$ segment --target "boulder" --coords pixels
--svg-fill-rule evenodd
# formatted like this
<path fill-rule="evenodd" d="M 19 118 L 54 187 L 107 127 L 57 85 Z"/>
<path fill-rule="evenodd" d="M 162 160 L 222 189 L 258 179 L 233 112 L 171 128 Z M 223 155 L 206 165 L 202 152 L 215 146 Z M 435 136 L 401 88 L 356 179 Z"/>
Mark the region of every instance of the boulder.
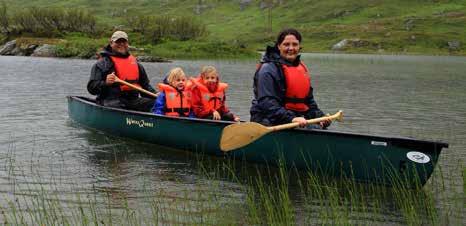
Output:
<path fill-rule="evenodd" d="M 461 42 L 457 40 L 452 40 L 454 41 L 449 41 L 447 42 L 449 51 L 457 51 L 461 49 Z"/>
<path fill-rule="evenodd" d="M 270 3 L 266 1 L 261 1 L 259 7 L 261 10 L 267 9 L 273 7 L 272 3 Z"/>
<path fill-rule="evenodd" d="M 30 56 L 38 46 L 37 44 L 31 44 L 27 46 L 24 50 L 26 56 Z"/>
<path fill-rule="evenodd" d="M 16 46 L 10 53 L 10 55 L 19 56 L 24 56 L 26 55 L 24 51 L 18 46 Z"/>
<path fill-rule="evenodd" d="M 194 9 L 194 13 L 197 15 L 203 14 L 202 13 L 210 8 L 210 6 L 206 4 L 197 4 Z"/>
<path fill-rule="evenodd" d="M 355 39 L 344 39 L 337 43 L 332 46 L 331 50 L 336 51 L 341 51 L 345 50 L 349 48 L 354 48 L 370 46 L 374 48 L 380 49 L 379 45 L 375 45 L 375 44 L 370 42 L 366 40 L 362 40 L 362 39 L 357 38 Z"/>
<path fill-rule="evenodd" d="M 348 44 L 348 39 L 344 39 L 339 42 L 333 45 L 332 48 L 333 51 L 340 51 L 346 49 Z"/>
<path fill-rule="evenodd" d="M 8 42 L 0 48 L 0 55 L 13 55 L 12 52 L 16 47 L 16 40 L 13 40 Z"/>
<path fill-rule="evenodd" d="M 405 19 L 404 25 L 406 30 L 409 31 L 413 29 L 414 27 L 414 21 L 415 23 L 414 19 L 407 19 L 406 21 Z"/>
<path fill-rule="evenodd" d="M 31 56 L 40 57 L 56 57 L 56 47 L 53 45 L 45 44 L 41 46 L 40 46 L 35 49 L 31 55 Z"/>
<path fill-rule="evenodd" d="M 242 11 L 245 9 L 251 4 L 252 0 L 240 0 L 239 3 L 241 12 Z"/>
<path fill-rule="evenodd" d="M 349 40 L 352 47 L 362 47 L 369 46 L 371 43 L 369 41 L 358 39 L 351 39 L 353 40 Z"/>

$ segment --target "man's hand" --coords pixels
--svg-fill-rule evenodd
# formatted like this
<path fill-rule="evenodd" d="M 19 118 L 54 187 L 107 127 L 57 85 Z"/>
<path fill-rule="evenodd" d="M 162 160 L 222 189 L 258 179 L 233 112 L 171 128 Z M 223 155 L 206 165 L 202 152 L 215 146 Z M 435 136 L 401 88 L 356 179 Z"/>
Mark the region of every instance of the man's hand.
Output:
<path fill-rule="evenodd" d="M 109 85 L 113 85 L 111 84 L 115 83 L 117 77 L 116 76 L 114 72 L 111 72 L 113 73 L 107 75 L 106 80 L 106 84 Z"/>

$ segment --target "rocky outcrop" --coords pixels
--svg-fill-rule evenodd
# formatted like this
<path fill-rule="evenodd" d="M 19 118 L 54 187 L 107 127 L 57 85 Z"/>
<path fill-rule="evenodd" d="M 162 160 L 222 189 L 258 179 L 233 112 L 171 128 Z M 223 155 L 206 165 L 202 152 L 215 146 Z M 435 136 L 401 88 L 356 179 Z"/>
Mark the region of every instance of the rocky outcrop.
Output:
<path fill-rule="evenodd" d="M 40 57 L 56 57 L 56 47 L 53 45 L 45 44 L 35 49 L 31 55 L 31 56 Z"/>
<path fill-rule="evenodd" d="M 362 40 L 362 39 L 357 38 L 355 39 L 344 39 L 337 43 L 332 46 L 331 50 L 336 51 L 342 51 L 346 50 L 350 48 L 369 47 L 376 49 L 380 49 L 380 46 L 377 44 L 372 43 L 366 40 Z"/>
<path fill-rule="evenodd" d="M 28 56 L 41 57 L 58 57 L 56 45 L 47 44 L 43 44 L 37 43 L 38 44 L 31 43 L 27 43 L 19 41 L 19 44 L 15 39 L 6 43 L 2 46 L 0 46 L 0 55 Z M 137 59 L 141 62 L 171 62 L 171 61 L 160 57 L 145 55 L 145 49 L 132 46 L 130 46 L 130 51 L 136 55 L 138 55 Z M 98 59 L 97 54 L 91 56 L 89 55 L 78 55 L 73 57 L 81 58 Z"/>
<path fill-rule="evenodd" d="M 8 42 L 0 48 L 0 55 L 4 55 L 25 56 L 35 56 L 52 57 L 56 57 L 55 50 L 55 46 L 46 44 L 42 45 L 35 44 L 21 45 L 17 44 L 17 40 L 13 40 Z"/>
<path fill-rule="evenodd" d="M 24 50 L 26 56 L 28 56 L 32 54 L 39 45 L 35 44 L 31 44 L 27 46 Z"/>
<path fill-rule="evenodd" d="M 0 55 L 13 55 L 12 53 L 13 51 L 16 47 L 16 40 L 13 40 L 8 42 L 0 48 Z"/>
<path fill-rule="evenodd" d="M 140 62 L 172 62 L 168 60 L 163 58 L 151 56 L 147 56 L 143 55 L 144 56 L 137 56 L 137 60 Z"/>

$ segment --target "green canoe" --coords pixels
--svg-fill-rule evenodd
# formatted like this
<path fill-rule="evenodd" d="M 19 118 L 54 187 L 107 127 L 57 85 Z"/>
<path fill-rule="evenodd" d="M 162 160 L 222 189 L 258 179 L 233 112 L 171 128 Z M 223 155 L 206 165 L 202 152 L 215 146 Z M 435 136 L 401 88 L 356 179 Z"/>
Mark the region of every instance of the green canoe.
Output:
<path fill-rule="evenodd" d="M 310 170 L 330 176 L 350 178 L 358 181 L 390 185 L 401 181 L 409 186 L 421 186 L 425 184 L 431 175 L 439 158 L 442 148 L 447 148 L 449 144 L 438 142 L 417 140 L 408 138 L 388 137 L 320 130 L 291 129 L 270 133 L 242 148 L 228 152 L 221 152 L 219 145 L 222 129 L 231 123 L 220 121 L 169 117 L 140 112 L 106 107 L 96 104 L 93 100 L 85 97 L 68 96 L 68 109 L 70 118 L 80 124 L 106 133 L 184 150 L 234 158 L 256 163 L 276 165 L 280 159 L 287 166 L 294 167 L 299 170 Z"/>

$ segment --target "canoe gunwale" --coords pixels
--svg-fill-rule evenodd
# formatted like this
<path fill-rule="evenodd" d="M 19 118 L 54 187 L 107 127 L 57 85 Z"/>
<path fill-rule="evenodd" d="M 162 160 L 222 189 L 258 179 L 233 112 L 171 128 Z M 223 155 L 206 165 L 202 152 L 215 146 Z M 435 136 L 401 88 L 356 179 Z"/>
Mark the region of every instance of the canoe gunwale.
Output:
<path fill-rule="evenodd" d="M 234 122 L 224 121 L 220 121 L 205 119 L 194 118 L 182 117 L 175 117 L 162 115 L 158 115 L 148 112 L 144 112 L 125 109 L 112 107 L 108 107 L 95 103 L 91 98 L 80 96 L 67 96 L 68 99 L 71 99 L 79 101 L 96 107 L 99 108 L 106 110 L 116 111 L 136 115 L 140 115 L 157 118 L 162 118 L 170 120 L 181 120 L 201 122 L 205 122 L 228 125 L 233 123 Z"/>

